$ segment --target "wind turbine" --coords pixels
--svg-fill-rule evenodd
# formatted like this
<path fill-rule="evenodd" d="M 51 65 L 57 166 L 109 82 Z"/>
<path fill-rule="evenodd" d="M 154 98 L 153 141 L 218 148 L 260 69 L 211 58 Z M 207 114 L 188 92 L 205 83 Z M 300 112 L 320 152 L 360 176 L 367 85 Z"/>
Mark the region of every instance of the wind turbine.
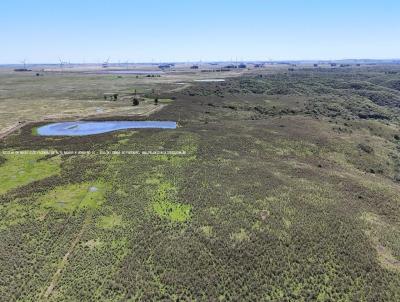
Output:
<path fill-rule="evenodd" d="M 107 60 L 103 62 L 102 67 L 104 68 L 108 68 L 109 66 L 109 62 L 110 58 L 109 56 Z"/>
<path fill-rule="evenodd" d="M 60 68 L 62 71 L 65 66 L 66 66 L 70 68 L 71 68 L 71 62 L 69 61 L 64 61 L 59 57 L 58 59 L 60 63 L 59 62 Z"/>
<path fill-rule="evenodd" d="M 61 71 L 63 68 L 63 62 L 60 57 L 59 59 L 58 57 L 60 63 L 60 67 Z"/>
<path fill-rule="evenodd" d="M 26 69 L 26 59 L 23 60 L 19 63 L 23 64 L 23 68 Z"/>

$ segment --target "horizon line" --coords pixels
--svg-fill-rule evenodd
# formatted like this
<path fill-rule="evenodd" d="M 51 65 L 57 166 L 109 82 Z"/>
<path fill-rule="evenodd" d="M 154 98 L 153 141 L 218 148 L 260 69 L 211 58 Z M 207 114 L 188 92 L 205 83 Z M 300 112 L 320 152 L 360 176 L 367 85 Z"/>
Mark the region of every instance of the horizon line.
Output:
<path fill-rule="evenodd" d="M 398 58 L 384 58 L 386 59 L 378 58 L 354 58 L 332 59 L 290 59 L 268 60 L 259 59 L 245 60 L 189 60 L 185 61 L 181 60 L 151 61 L 131 61 L 127 60 L 111 61 L 108 62 L 109 65 L 116 64 L 124 65 L 131 64 L 146 64 L 155 65 L 167 63 L 193 64 L 206 63 L 231 63 L 235 62 L 248 63 L 279 63 L 306 62 L 331 62 L 350 61 L 389 62 L 395 62 L 400 61 L 400 57 Z M 29 61 L 21 62 L 5 63 L 0 63 L 0 66 L 11 65 L 61 65 L 59 64 L 68 65 L 76 64 L 83 65 L 94 65 L 103 64 L 104 62 L 95 61 L 91 62 L 78 61 L 46 62 L 34 62 L 30 63 Z"/>

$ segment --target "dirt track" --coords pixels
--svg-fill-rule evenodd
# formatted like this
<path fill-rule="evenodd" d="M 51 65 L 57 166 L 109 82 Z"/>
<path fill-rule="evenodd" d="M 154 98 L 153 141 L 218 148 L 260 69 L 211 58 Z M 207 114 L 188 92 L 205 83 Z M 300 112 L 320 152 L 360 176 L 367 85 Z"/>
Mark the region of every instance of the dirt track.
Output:
<path fill-rule="evenodd" d="M 0 139 L 2 139 L 6 137 L 15 131 L 19 130 L 20 129 L 30 123 L 31 122 L 19 122 L 19 123 L 11 127 L 0 133 Z"/>

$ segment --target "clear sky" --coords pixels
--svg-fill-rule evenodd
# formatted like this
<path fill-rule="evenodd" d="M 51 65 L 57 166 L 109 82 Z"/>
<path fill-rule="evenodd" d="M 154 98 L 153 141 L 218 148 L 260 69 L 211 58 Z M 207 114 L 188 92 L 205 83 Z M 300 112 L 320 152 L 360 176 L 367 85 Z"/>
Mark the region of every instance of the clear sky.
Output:
<path fill-rule="evenodd" d="M 24 59 L 31 63 L 58 62 L 58 58 L 73 62 L 100 62 L 110 57 L 112 62 L 124 61 L 137 62 L 220 60 L 262 60 L 370 58 L 376 59 L 400 58 L 400 0 L 394 0 L 0 0 L 0 63 L 17 63 Z"/>

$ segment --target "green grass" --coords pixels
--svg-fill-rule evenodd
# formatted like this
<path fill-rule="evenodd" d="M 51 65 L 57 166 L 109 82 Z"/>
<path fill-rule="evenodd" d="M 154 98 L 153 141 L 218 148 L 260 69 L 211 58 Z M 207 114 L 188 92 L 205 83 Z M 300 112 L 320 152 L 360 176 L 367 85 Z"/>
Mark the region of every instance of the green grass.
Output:
<path fill-rule="evenodd" d="M 114 213 L 113 214 L 106 216 L 101 216 L 97 224 L 100 228 L 109 229 L 122 225 L 122 216 Z"/>
<path fill-rule="evenodd" d="M 160 201 L 162 202 L 157 202 L 153 204 L 154 211 L 156 212 L 159 217 L 165 218 L 173 222 L 183 222 L 187 221 L 190 217 L 191 206 L 169 201 Z"/>
<path fill-rule="evenodd" d="M 159 185 L 155 193 L 154 199 L 152 205 L 154 212 L 160 217 L 168 220 L 172 222 L 184 222 L 188 221 L 191 217 L 191 206 L 174 201 L 176 193 L 176 189 L 171 183 L 165 182 Z"/>
<path fill-rule="evenodd" d="M 32 127 L 31 132 L 33 136 L 37 136 L 38 134 L 38 128 L 36 127 Z"/>
<path fill-rule="evenodd" d="M 249 241 L 250 238 L 248 234 L 245 229 L 241 228 L 239 232 L 234 233 L 230 236 L 232 240 L 239 243 L 245 241 Z"/>
<path fill-rule="evenodd" d="M 123 145 L 127 144 L 130 140 L 129 138 L 124 138 L 126 139 L 122 139 L 118 141 L 118 144 Z"/>
<path fill-rule="evenodd" d="M 208 238 L 210 238 L 214 236 L 214 231 L 212 226 L 202 226 L 200 229 L 204 235 Z"/>
<path fill-rule="evenodd" d="M 105 200 L 105 192 L 107 188 L 106 184 L 101 182 L 91 183 L 72 184 L 65 186 L 61 186 L 45 194 L 38 199 L 42 207 L 60 212 L 68 213 L 76 210 L 93 209 L 99 208 Z M 97 188 L 97 191 L 90 191 L 91 186 Z"/>
<path fill-rule="evenodd" d="M 17 154 L 13 155 L 5 155 L 6 160 L 5 163 L 0 166 L 0 194 L 3 194 L 11 190 L 30 183 L 34 181 L 40 180 L 59 173 L 60 171 L 60 157 L 55 157 L 44 160 L 39 160 L 44 157 L 41 155 L 20 155 Z"/>
<path fill-rule="evenodd" d="M 0 230 L 3 230 L 11 226 L 17 225 L 17 224 L 25 222 L 27 214 L 25 209 L 24 206 L 16 202 L 10 202 L 12 203 L 4 204 L 5 205 L 0 204 Z"/>
<path fill-rule="evenodd" d="M 272 152 L 279 156 L 294 156 L 303 158 L 312 156 L 317 154 L 322 151 L 314 144 L 310 143 L 306 141 L 296 140 L 280 139 L 276 139 L 273 143 L 269 142 L 265 142 L 261 140 L 255 142 L 260 145 L 268 152 Z"/>

